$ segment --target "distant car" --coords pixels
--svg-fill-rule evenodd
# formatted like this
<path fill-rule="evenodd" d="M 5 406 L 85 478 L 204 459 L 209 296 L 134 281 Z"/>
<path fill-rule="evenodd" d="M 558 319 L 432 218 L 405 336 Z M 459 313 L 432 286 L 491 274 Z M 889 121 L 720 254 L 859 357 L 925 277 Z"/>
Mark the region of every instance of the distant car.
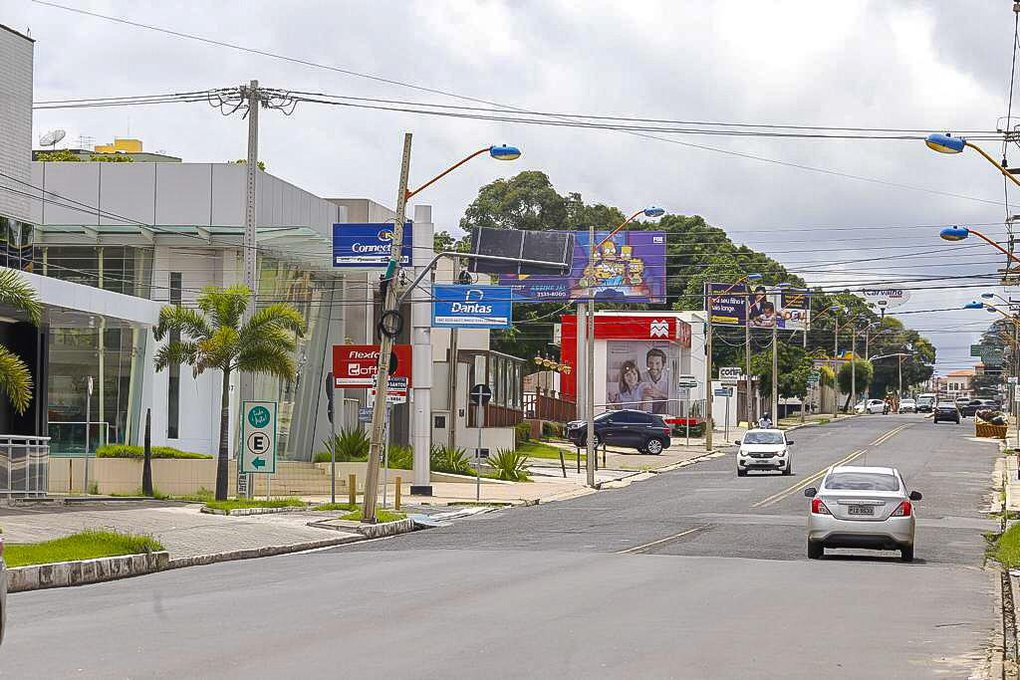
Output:
<path fill-rule="evenodd" d="M 740 447 L 737 454 L 737 475 L 741 477 L 746 475 L 749 470 L 776 470 L 787 476 L 792 474 L 793 460 L 789 448 L 794 442 L 788 439 L 783 431 L 776 429 L 753 429 L 746 432 L 743 439 L 734 442 Z"/>
<path fill-rule="evenodd" d="M 902 399 L 899 404 L 898 413 L 917 413 L 917 406 L 916 402 L 912 399 Z"/>
<path fill-rule="evenodd" d="M 954 402 L 940 402 L 934 407 L 933 423 L 946 422 L 953 422 L 959 425 L 961 417 L 959 410 Z"/>
<path fill-rule="evenodd" d="M 971 400 L 968 404 L 965 411 L 961 410 L 961 414 L 965 416 L 975 416 L 978 411 L 987 410 L 999 411 L 1001 407 L 996 400 L 987 398 Z"/>
<path fill-rule="evenodd" d="M 957 407 L 961 414 L 961 416 L 966 417 L 966 407 L 970 404 L 971 400 L 965 397 L 959 397 L 954 400 Z"/>
<path fill-rule="evenodd" d="M 961 417 L 973 417 L 979 409 L 984 408 L 982 400 L 978 399 L 968 400 L 966 404 L 959 408 Z"/>
<path fill-rule="evenodd" d="M 603 412 L 594 418 L 595 446 L 603 444 L 636 449 L 644 453 L 658 455 L 671 444 L 671 429 L 660 415 L 652 414 L 639 410 L 625 409 Z M 577 420 L 567 424 L 567 438 L 578 447 L 585 446 L 587 438 L 587 421 Z"/>
<path fill-rule="evenodd" d="M 916 400 L 916 409 L 918 413 L 930 413 L 933 411 L 936 400 L 936 395 L 929 393 L 919 394 Z"/>
<path fill-rule="evenodd" d="M 915 516 L 913 503 L 922 499 L 921 492 L 908 491 L 900 473 L 895 468 L 842 466 L 829 469 L 818 488 L 809 487 L 804 490 L 804 495 L 811 499 L 808 526 L 807 552 L 810 559 L 822 558 L 826 548 L 855 548 L 899 551 L 903 561 L 913 561 L 915 544 Z"/>
<path fill-rule="evenodd" d="M 888 412 L 888 405 L 883 400 L 877 399 L 868 399 L 857 404 L 854 411 L 857 413 L 880 414 Z"/>

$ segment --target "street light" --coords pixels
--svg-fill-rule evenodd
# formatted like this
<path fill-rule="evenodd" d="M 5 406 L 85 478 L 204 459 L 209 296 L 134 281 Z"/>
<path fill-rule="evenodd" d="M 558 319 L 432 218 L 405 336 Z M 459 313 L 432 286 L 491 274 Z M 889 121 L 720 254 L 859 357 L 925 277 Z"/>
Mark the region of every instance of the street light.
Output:
<path fill-rule="evenodd" d="M 1004 248 L 992 239 L 977 230 L 971 228 L 958 226 L 944 227 L 940 232 L 940 238 L 947 241 L 955 242 L 964 240 L 972 234 L 982 239 L 1010 258 L 1015 262 L 1020 263 L 1020 259 L 1015 255 Z"/>
<path fill-rule="evenodd" d="M 595 306 L 594 291 L 589 283 L 587 302 L 579 302 L 577 316 L 577 337 L 580 351 L 582 336 L 584 343 L 584 378 L 585 390 L 584 411 L 587 423 L 586 430 L 586 479 L 588 486 L 595 488 L 595 476 L 596 456 L 594 442 L 595 437 L 594 424 L 594 380 Z M 614 229 L 596 245 L 594 225 L 589 226 L 589 264 L 593 261 L 596 250 L 618 233 L 627 225 L 640 216 L 652 218 L 660 217 L 665 214 L 665 209 L 650 206 L 635 212 Z M 711 432 L 707 427 L 706 440 L 711 442 Z M 584 318 L 584 333 L 581 332 L 581 322 Z M 581 353 L 579 350 L 578 359 L 580 364 Z"/>
<path fill-rule="evenodd" d="M 925 142 L 929 148 L 937 152 L 950 155 L 962 153 L 965 148 L 972 148 L 994 166 L 1004 177 L 1020 187 L 1020 181 L 1015 177 L 1002 165 L 981 148 L 961 137 L 954 137 L 949 134 L 934 133 L 927 136 Z"/>
<path fill-rule="evenodd" d="M 376 376 L 375 401 L 372 414 L 370 447 L 366 479 L 362 522 L 376 523 L 376 505 L 379 468 L 384 436 L 390 362 L 394 339 L 400 332 L 403 322 L 398 310 L 398 277 L 403 247 L 403 231 L 408 200 L 446 175 L 475 157 L 487 153 L 494 159 L 509 161 L 519 158 L 522 152 L 516 147 L 504 145 L 491 145 L 475 151 L 437 175 L 416 189 L 408 189 L 412 133 L 405 133 L 398 188 L 395 223 L 392 236 L 390 256 L 383 279 L 384 293 L 381 318 L 378 326 L 380 345 Z M 425 417 L 428 418 L 428 408 L 425 406 Z"/>

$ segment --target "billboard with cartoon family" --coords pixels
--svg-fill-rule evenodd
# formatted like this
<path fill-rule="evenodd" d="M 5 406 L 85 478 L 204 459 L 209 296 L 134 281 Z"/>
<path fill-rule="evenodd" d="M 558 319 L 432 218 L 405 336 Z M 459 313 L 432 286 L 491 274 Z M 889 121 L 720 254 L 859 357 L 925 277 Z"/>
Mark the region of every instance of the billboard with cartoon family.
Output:
<path fill-rule="evenodd" d="M 610 232 L 596 232 L 595 237 L 595 252 L 589 257 L 589 234 L 584 230 L 575 233 L 575 245 L 571 271 L 567 276 L 505 274 L 500 276 L 499 284 L 513 287 L 513 303 L 563 301 L 583 299 L 593 294 L 598 301 L 664 303 L 666 296 L 666 236 L 664 232 L 635 231 L 623 231 L 604 241 Z"/>
<path fill-rule="evenodd" d="M 705 292 L 710 312 L 711 324 L 719 326 L 742 326 L 746 324 L 753 328 L 775 328 L 799 331 L 809 328 L 810 318 L 809 292 L 802 289 L 786 288 L 770 291 L 763 285 L 716 283 L 706 283 Z"/>

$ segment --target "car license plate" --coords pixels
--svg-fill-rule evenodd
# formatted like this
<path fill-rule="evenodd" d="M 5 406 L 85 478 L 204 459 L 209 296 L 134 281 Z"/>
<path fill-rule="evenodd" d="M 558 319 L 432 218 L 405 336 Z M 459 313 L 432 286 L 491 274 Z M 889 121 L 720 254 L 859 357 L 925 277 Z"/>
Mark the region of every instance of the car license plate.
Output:
<path fill-rule="evenodd" d="M 848 514 L 854 516 L 874 516 L 874 506 L 866 505 L 850 505 L 848 508 Z"/>

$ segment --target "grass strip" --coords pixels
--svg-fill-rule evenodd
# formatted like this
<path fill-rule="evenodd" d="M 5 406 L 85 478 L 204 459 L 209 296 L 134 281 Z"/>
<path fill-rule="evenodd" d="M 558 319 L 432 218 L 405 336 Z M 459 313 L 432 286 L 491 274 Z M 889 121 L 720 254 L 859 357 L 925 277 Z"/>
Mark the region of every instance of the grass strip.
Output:
<path fill-rule="evenodd" d="M 324 503 L 310 508 L 315 511 L 351 511 L 357 508 L 359 506 L 346 503 Z"/>
<path fill-rule="evenodd" d="M 250 499 L 236 499 L 218 500 L 210 500 L 205 503 L 205 507 L 215 510 L 228 511 L 236 509 L 251 508 L 270 508 L 303 507 L 307 506 L 307 503 L 297 498 L 277 498 L 268 500 Z"/>
<path fill-rule="evenodd" d="M 60 538 L 37 543 L 17 544 L 7 544 L 4 549 L 4 557 L 8 567 L 17 567 L 29 565 L 44 564 L 160 551 L 164 549 L 163 545 L 150 536 L 128 534 L 99 530 L 84 530 L 84 531 Z"/>
<path fill-rule="evenodd" d="M 576 459 L 576 451 L 571 451 L 540 442 L 529 441 L 523 442 L 517 446 L 516 451 L 523 453 L 533 458 L 552 459 L 559 460 L 561 451 L 566 459 Z M 582 459 L 585 459 L 585 455 L 581 454 Z"/>
<path fill-rule="evenodd" d="M 1020 566 L 1020 524 L 1015 524 L 1006 530 L 999 538 L 992 553 L 993 557 L 1007 568 L 1010 569 Z"/>
<path fill-rule="evenodd" d="M 406 518 L 406 514 L 401 512 L 396 512 L 378 508 L 376 511 L 376 520 L 381 523 L 390 522 L 401 520 Z M 353 511 L 341 516 L 339 519 L 353 521 L 362 521 L 362 509 L 359 507 Z"/>

